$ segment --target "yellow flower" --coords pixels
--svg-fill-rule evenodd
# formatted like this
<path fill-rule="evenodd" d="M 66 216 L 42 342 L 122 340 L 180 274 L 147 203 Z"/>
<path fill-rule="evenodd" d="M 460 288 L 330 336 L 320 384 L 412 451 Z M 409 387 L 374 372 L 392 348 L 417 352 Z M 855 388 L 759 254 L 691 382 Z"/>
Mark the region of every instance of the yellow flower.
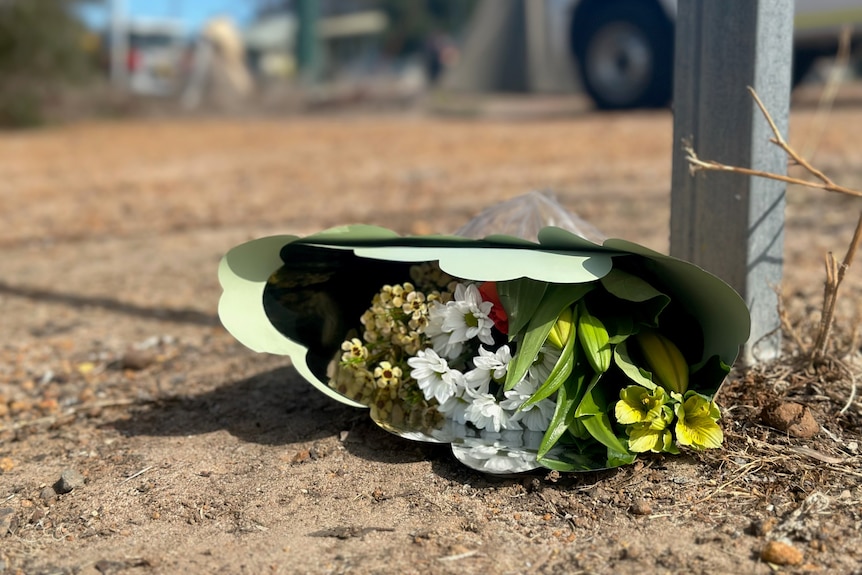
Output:
<path fill-rule="evenodd" d="M 650 390 L 642 386 L 632 385 L 620 391 L 620 400 L 616 403 L 614 413 L 618 422 L 626 426 L 626 432 L 629 437 L 629 449 L 636 453 L 648 451 L 678 453 L 677 449 L 673 442 L 673 436 L 669 428 L 674 416 L 671 407 L 668 403 L 671 399 L 661 387 Z"/>
<path fill-rule="evenodd" d="M 399 385 L 401 380 L 402 372 L 401 368 L 397 366 L 392 366 L 390 362 L 386 361 L 382 361 L 374 371 L 374 377 L 378 387 L 382 388 Z"/>
<path fill-rule="evenodd" d="M 697 449 L 714 448 L 719 448 L 723 440 L 723 433 L 717 422 L 720 417 L 720 411 L 716 404 L 705 397 L 692 392 L 682 403 L 676 406 L 676 413 L 678 420 L 674 430 L 679 444 Z"/>
<path fill-rule="evenodd" d="M 652 423 L 642 423 L 629 426 L 626 431 L 629 436 L 629 449 L 633 452 L 639 453 L 648 451 L 677 453 L 678 451 L 673 442 L 673 436 L 670 430 L 666 428 L 656 429 L 656 422 Z M 659 419 L 656 421 L 666 425 L 663 419 Z"/>
<path fill-rule="evenodd" d="M 353 338 L 342 343 L 341 348 L 344 352 L 342 355 L 342 361 L 346 363 L 361 365 L 363 365 L 368 356 L 368 350 L 358 338 Z"/>
<path fill-rule="evenodd" d="M 673 413 L 668 405 L 669 398 L 661 386 L 651 390 L 641 386 L 634 385 L 621 389 L 620 398 L 615 407 L 615 416 L 618 422 L 623 425 L 649 423 L 659 420 L 666 422 L 656 429 L 664 429 L 672 419 Z"/>
<path fill-rule="evenodd" d="M 403 312 L 409 316 L 413 320 L 418 320 L 427 314 L 427 308 L 426 299 L 424 293 L 416 291 L 410 291 L 407 295 L 403 304 L 402 307 Z"/>

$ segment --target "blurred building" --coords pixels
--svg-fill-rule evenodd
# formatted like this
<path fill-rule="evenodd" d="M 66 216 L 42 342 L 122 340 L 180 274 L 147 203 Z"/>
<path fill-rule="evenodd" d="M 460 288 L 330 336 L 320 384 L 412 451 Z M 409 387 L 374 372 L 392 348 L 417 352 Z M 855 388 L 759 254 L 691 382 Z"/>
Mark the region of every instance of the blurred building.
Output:
<path fill-rule="evenodd" d="M 319 5 L 319 19 L 315 22 L 317 39 L 319 74 L 324 79 L 337 76 L 343 71 L 368 65 L 380 57 L 382 36 L 387 26 L 388 20 L 384 11 L 374 8 L 375 2 L 364 0 L 320 0 Z M 301 23 L 293 4 L 288 2 L 280 6 L 269 6 L 247 29 L 244 34 L 250 64 L 255 74 L 267 79 L 289 78 L 297 72 L 296 52 Z"/>

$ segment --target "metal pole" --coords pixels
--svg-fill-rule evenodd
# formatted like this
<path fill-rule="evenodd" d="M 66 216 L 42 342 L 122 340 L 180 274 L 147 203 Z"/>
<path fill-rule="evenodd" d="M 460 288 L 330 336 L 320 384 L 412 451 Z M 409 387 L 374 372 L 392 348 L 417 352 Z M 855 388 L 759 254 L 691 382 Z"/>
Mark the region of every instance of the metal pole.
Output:
<path fill-rule="evenodd" d="M 318 34 L 318 22 L 320 9 L 319 0 L 297 0 L 297 9 L 298 27 L 296 48 L 297 52 L 297 62 L 301 79 L 304 83 L 312 85 L 318 83 L 320 71 L 320 48 Z"/>
<path fill-rule="evenodd" d="M 772 134 L 745 87 L 754 87 L 784 135 L 788 126 L 794 0 L 679 0 L 676 33 L 674 104 L 674 136 L 671 219 L 671 254 L 690 261 L 721 277 L 740 293 L 752 313 L 752 332 L 741 357 L 748 364 L 777 357 L 781 353 L 777 293 L 782 276 L 785 185 L 779 182 L 727 173 L 701 172 L 691 177 L 682 147 L 683 140 L 689 140 L 701 158 L 783 174 L 788 162 L 782 151 L 768 141 Z"/>
<path fill-rule="evenodd" d="M 125 0 L 110 0 L 110 48 L 111 80 L 116 88 L 123 90 L 127 88 L 128 30 L 126 13 Z"/>

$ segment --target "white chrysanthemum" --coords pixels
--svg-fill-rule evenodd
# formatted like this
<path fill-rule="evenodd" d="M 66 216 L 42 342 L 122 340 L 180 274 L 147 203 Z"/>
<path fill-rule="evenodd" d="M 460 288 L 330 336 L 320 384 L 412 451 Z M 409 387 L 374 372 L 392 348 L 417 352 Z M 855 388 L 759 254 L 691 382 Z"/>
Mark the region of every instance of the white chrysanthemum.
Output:
<path fill-rule="evenodd" d="M 493 395 L 486 393 L 484 394 L 468 395 L 472 400 L 466 411 L 467 419 L 474 424 L 477 428 L 491 430 L 495 432 L 499 432 L 501 428 L 505 428 L 508 422 L 508 417 L 506 413 L 502 408 Z"/>
<path fill-rule="evenodd" d="M 439 404 L 443 404 L 465 387 L 463 374 L 450 368 L 446 359 L 442 358 L 432 349 L 418 351 L 416 357 L 408 358 L 407 362 L 412 369 L 410 375 L 416 381 L 426 400 L 436 399 Z"/>
<path fill-rule="evenodd" d="M 508 346 L 503 345 L 495 352 L 486 349 L 480 346 L 478 352 L 480 354 L 472 359 L 475 368 L 465 374 L 467 388 L 474 394 L 484 394 L 489 392 L 489 386 L 492 378 L 497 381 L 501 381 L 505 379 L 509 361 L 511 361 L 511 353 Z"/>
<path fill-rule="evenodd" d="M 447 303 L 447 313 L 443 323 L 443 331 L 450 334 L 450 340 L 454 342 L 464 342 L 476 338 L 489 345 L 494 343 L 491 328 L 495 325 L 489 316 L 494 303 L 481 300 L 481 295 L 477 287 L 472 284 L 458 284 L 454 294 L 454 300 Z"/>
<path fill-rule="evenodd" d="M 524 379 L 520 382 L 512 389 L 505 392 L 505 399 L 501 400 L 500 404 L 506 410 L 514 412 L 535 393 L 538 386 L 533 383 L 533 381 Z"/>
<path fill-rule="evenodd" d="M 483 369 L 477 368 L 464 373 L 466 389 L 473 395 L 479 395 L 489 393 L 490 389 L 490 371 Z"/>
<path fill-rule="evenodd" d="M 518 411 L 521 406 L 534 394 L 538 387 L 534 381 L 524 380 L 510 390 L 505 392 L 505 399 L 500 402 L 501 407 L 509 413 L 509 422 L 520 422 L 527 430 L 545 432 L 553 416 L 556 406 L 554 399 L 547 398 L 523 410 Z"/>
<path fill-rule="evenodd" d="M 512 358 L 510 349 L 508 345 L 503 345 L 494 352 L 488 350 L 481 346 L 478 349 L 479 355 L 473 358 L 473 363 L 476 368 L 488 371 L 495 381 L 502 381 L 506 376 L 508 365 Z"/>
<path fill-rule="evenodd" d="M 467 410 L 471 404 L 468 400 L 463 399 L 461 396 L 456 395 L 451 397 L 437 407 L 437 411 L 449 419 L 463 425 L 467 422 Z"/>
<path fill-rule="evenodd" d="M 561 350 L 556 349 L 550 346 L 542 346 L 539 351 L 533 363 L 529 368 L 527 377 L 532 383 L 538 387 L 546 381 L 557 362 L 561 354 Z"/>
<path fill-rule="evenodd" d="M 425 330 L 425 334 L 431 341 L 433 349 L 436 353 L 449 359 L 454 359 L 461 355 L 464 349 L 463 343 L 459 341 L 452 341 L 451 334 L 443 330 L 443 325 L 450 311 L 448 305 L 435 300 L 429 307 L 428 318 L 428 324 Z"/>
<path fill-rule="evenodd" d="M 519 421 L 529 430 L 543 432 L 547 431 L 556 409 L 556 401 L 550 398 L 546 398 L 525 410 L 518 412 L 520 415 Z"/>

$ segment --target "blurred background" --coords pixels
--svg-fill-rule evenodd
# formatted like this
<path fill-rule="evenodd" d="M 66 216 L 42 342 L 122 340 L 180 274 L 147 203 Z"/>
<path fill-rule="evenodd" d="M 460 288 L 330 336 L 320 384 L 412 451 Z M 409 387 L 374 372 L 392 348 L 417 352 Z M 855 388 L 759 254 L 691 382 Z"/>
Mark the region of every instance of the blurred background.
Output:
<path fill-rule="evenodd" d="M 30 126 L 54 119 L 160 111 L 283 112 L 357 103 L 402 107 L 423 103 L 444 111 L 462 111 L 471 101 L 453 95 L 498 93 L 588 95 L 588 105 L 607 109 L 667 106 L 672 85 L 673 23 L 676 1 L 667 0 L 309 0 L 0 0 L 0 126 Z M 826 72 L 817 66 L 823 56 L 835 56 L 841 26 L 854 25 L 854 35 L 862 34 L 862 2 L 850 0 L 798 1 L 794 83 L 825 78 Z M 851 78 L 859 74 L 859 57 L 854 57 L 842 72 Z"/>
<path fill-rule="evenodd" d="M 213 110 L 294 109 L 300 103 L 309 104 L 340 100 L 376 99 L 403 102 L 418 95 L 453 65 L 477 1 L 419 0 L 415 1 L 383 0 L 1 0 L 0 5 L 0 126 L 27 126 L 66 116 L 129 113 L 142 109 Z"/>

